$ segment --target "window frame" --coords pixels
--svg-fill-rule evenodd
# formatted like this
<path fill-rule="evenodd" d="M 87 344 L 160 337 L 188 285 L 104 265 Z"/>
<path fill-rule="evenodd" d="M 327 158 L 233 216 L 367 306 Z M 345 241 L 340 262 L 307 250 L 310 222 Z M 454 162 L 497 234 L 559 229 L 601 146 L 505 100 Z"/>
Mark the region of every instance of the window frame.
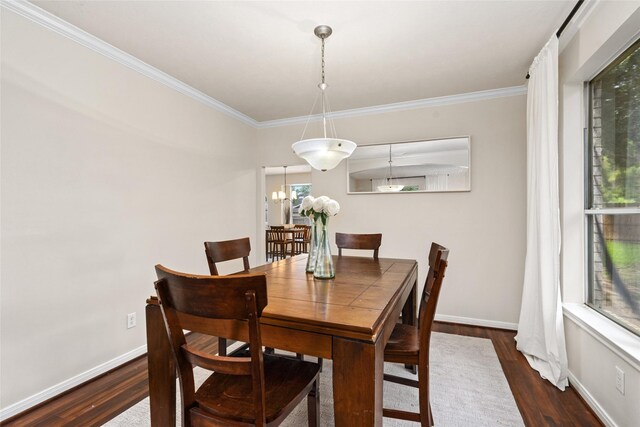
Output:
<path fill-rule="evenodd" d="M 640 338 L 640 333 L 607 312 L 598 308 L 591 302 L 593 291 L 594 275 L 593 262 L 594 258 L 593 219 L 596 215 L 629 215 L 640 214 L 640 207 L 615 207 L 609 208 L 603 207 L 593 208 L 593 187 L 592 183 L 593 169 L 593 93 L 592 86 L 593 82 L 621 63 L 633 52 L 640 48 L 640 37 L 625 49 L 617 54 L 614 59 L 610 62 L 590 79 L 584 82 L 585 100 L 585 112 L 587 126 L 584 130 L 584 203 L 583 209 L 584 213 L 584 239 L 585 244 L 584 251 L 584 272 L 585 282 L 583 290 L 585 306 L 608 319 L 635 336 Z"/>

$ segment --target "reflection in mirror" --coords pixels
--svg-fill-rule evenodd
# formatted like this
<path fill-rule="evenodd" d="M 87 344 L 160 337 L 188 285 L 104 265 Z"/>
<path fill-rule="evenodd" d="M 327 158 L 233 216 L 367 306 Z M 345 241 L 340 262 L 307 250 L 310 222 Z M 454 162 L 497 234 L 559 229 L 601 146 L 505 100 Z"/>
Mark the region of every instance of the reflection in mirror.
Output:
<path fill-rule="evenodd" d="M 452 138 L 372 145 L 358 146 L 347 162 L 348 190 L 349 194 L 370 193 L 381 193 L 470 191 L 470 137 L 457 137 Z"/>

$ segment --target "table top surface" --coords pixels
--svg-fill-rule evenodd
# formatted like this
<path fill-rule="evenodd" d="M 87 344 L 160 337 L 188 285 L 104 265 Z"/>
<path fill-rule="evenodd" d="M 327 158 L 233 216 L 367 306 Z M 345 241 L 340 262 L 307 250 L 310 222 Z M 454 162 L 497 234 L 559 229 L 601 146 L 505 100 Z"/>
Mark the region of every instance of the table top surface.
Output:
<path fill-rule="evenodd" d="M 305 271 L 307 255 L 303 254 L 272 263 L 252 268 L 250 273 L 263 273 L 267 274 L 268 304 L 263 313 L 261 320 L 262 324 L 269 324 L 364 339 L 374 339 L 383 321 L 390 310 L 394 307 L 406 288 L 414 285 L 417 277 L 417 264 L 416 260 L 382 258 L 375 260 L 371 257 L 333 256 L 336 278 L 329 280 L 314 279 L 312 274 Z"/>

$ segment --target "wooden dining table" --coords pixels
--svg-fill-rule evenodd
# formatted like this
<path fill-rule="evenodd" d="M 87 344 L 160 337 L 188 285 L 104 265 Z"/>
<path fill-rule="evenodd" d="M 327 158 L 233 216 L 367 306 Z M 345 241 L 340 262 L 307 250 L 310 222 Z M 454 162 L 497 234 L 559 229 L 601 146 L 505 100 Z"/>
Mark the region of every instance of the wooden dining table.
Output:
<path fill-rule="evenodd" d="M 333 360 L 333 385 L 335 426 L 382 426 L 382 400 L 384 347 L 401 313 L 403 322 L 415 325 L 418 269 L 416 260 L 342 256 L 333 258 L 336 277 L 331 280 L 320 280 L 305 272 L 307 255 L 303 254 L 250 269 L 250 273 L 263 273 L 267 274 L 268 304 L 261 317 L 261 332 L 263 345 L 293 352 Z M 150 405 L 152 426 L 175 426 L 175 408 L 176 394 L 175 367 L 157 298 L 152 296 L 147 302 L 146 312 Z M 231 321 L 215 332 L 228 338 L 246 341 L 238 326 Z"/>

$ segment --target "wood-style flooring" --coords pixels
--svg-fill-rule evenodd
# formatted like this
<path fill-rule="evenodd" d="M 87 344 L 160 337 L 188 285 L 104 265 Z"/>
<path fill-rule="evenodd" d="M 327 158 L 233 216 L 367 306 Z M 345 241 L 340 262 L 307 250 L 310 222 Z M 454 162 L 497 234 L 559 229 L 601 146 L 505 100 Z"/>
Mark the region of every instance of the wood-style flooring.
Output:
<path fill-rule="evenodd" d="M 491 339 L 526 426 L 586 426 L 603 426 L 590 409 L 571 387 L 562 392 L 540 377 L 538 373 L 532 370 L 523 356 L 516 350 L 514 340 L 515 332 L 503 330 L 436 322 L 434 331 Z M 148 387 L 146 357 L 141 357 L 129 363 L 24 413 L 19 415 L 0 424 L 4 426 L 99 426 L 135 404 L 148 395 Z M 192 333 L 188 340 L 210 351 L 217 351 L 217 339 Z"/>

